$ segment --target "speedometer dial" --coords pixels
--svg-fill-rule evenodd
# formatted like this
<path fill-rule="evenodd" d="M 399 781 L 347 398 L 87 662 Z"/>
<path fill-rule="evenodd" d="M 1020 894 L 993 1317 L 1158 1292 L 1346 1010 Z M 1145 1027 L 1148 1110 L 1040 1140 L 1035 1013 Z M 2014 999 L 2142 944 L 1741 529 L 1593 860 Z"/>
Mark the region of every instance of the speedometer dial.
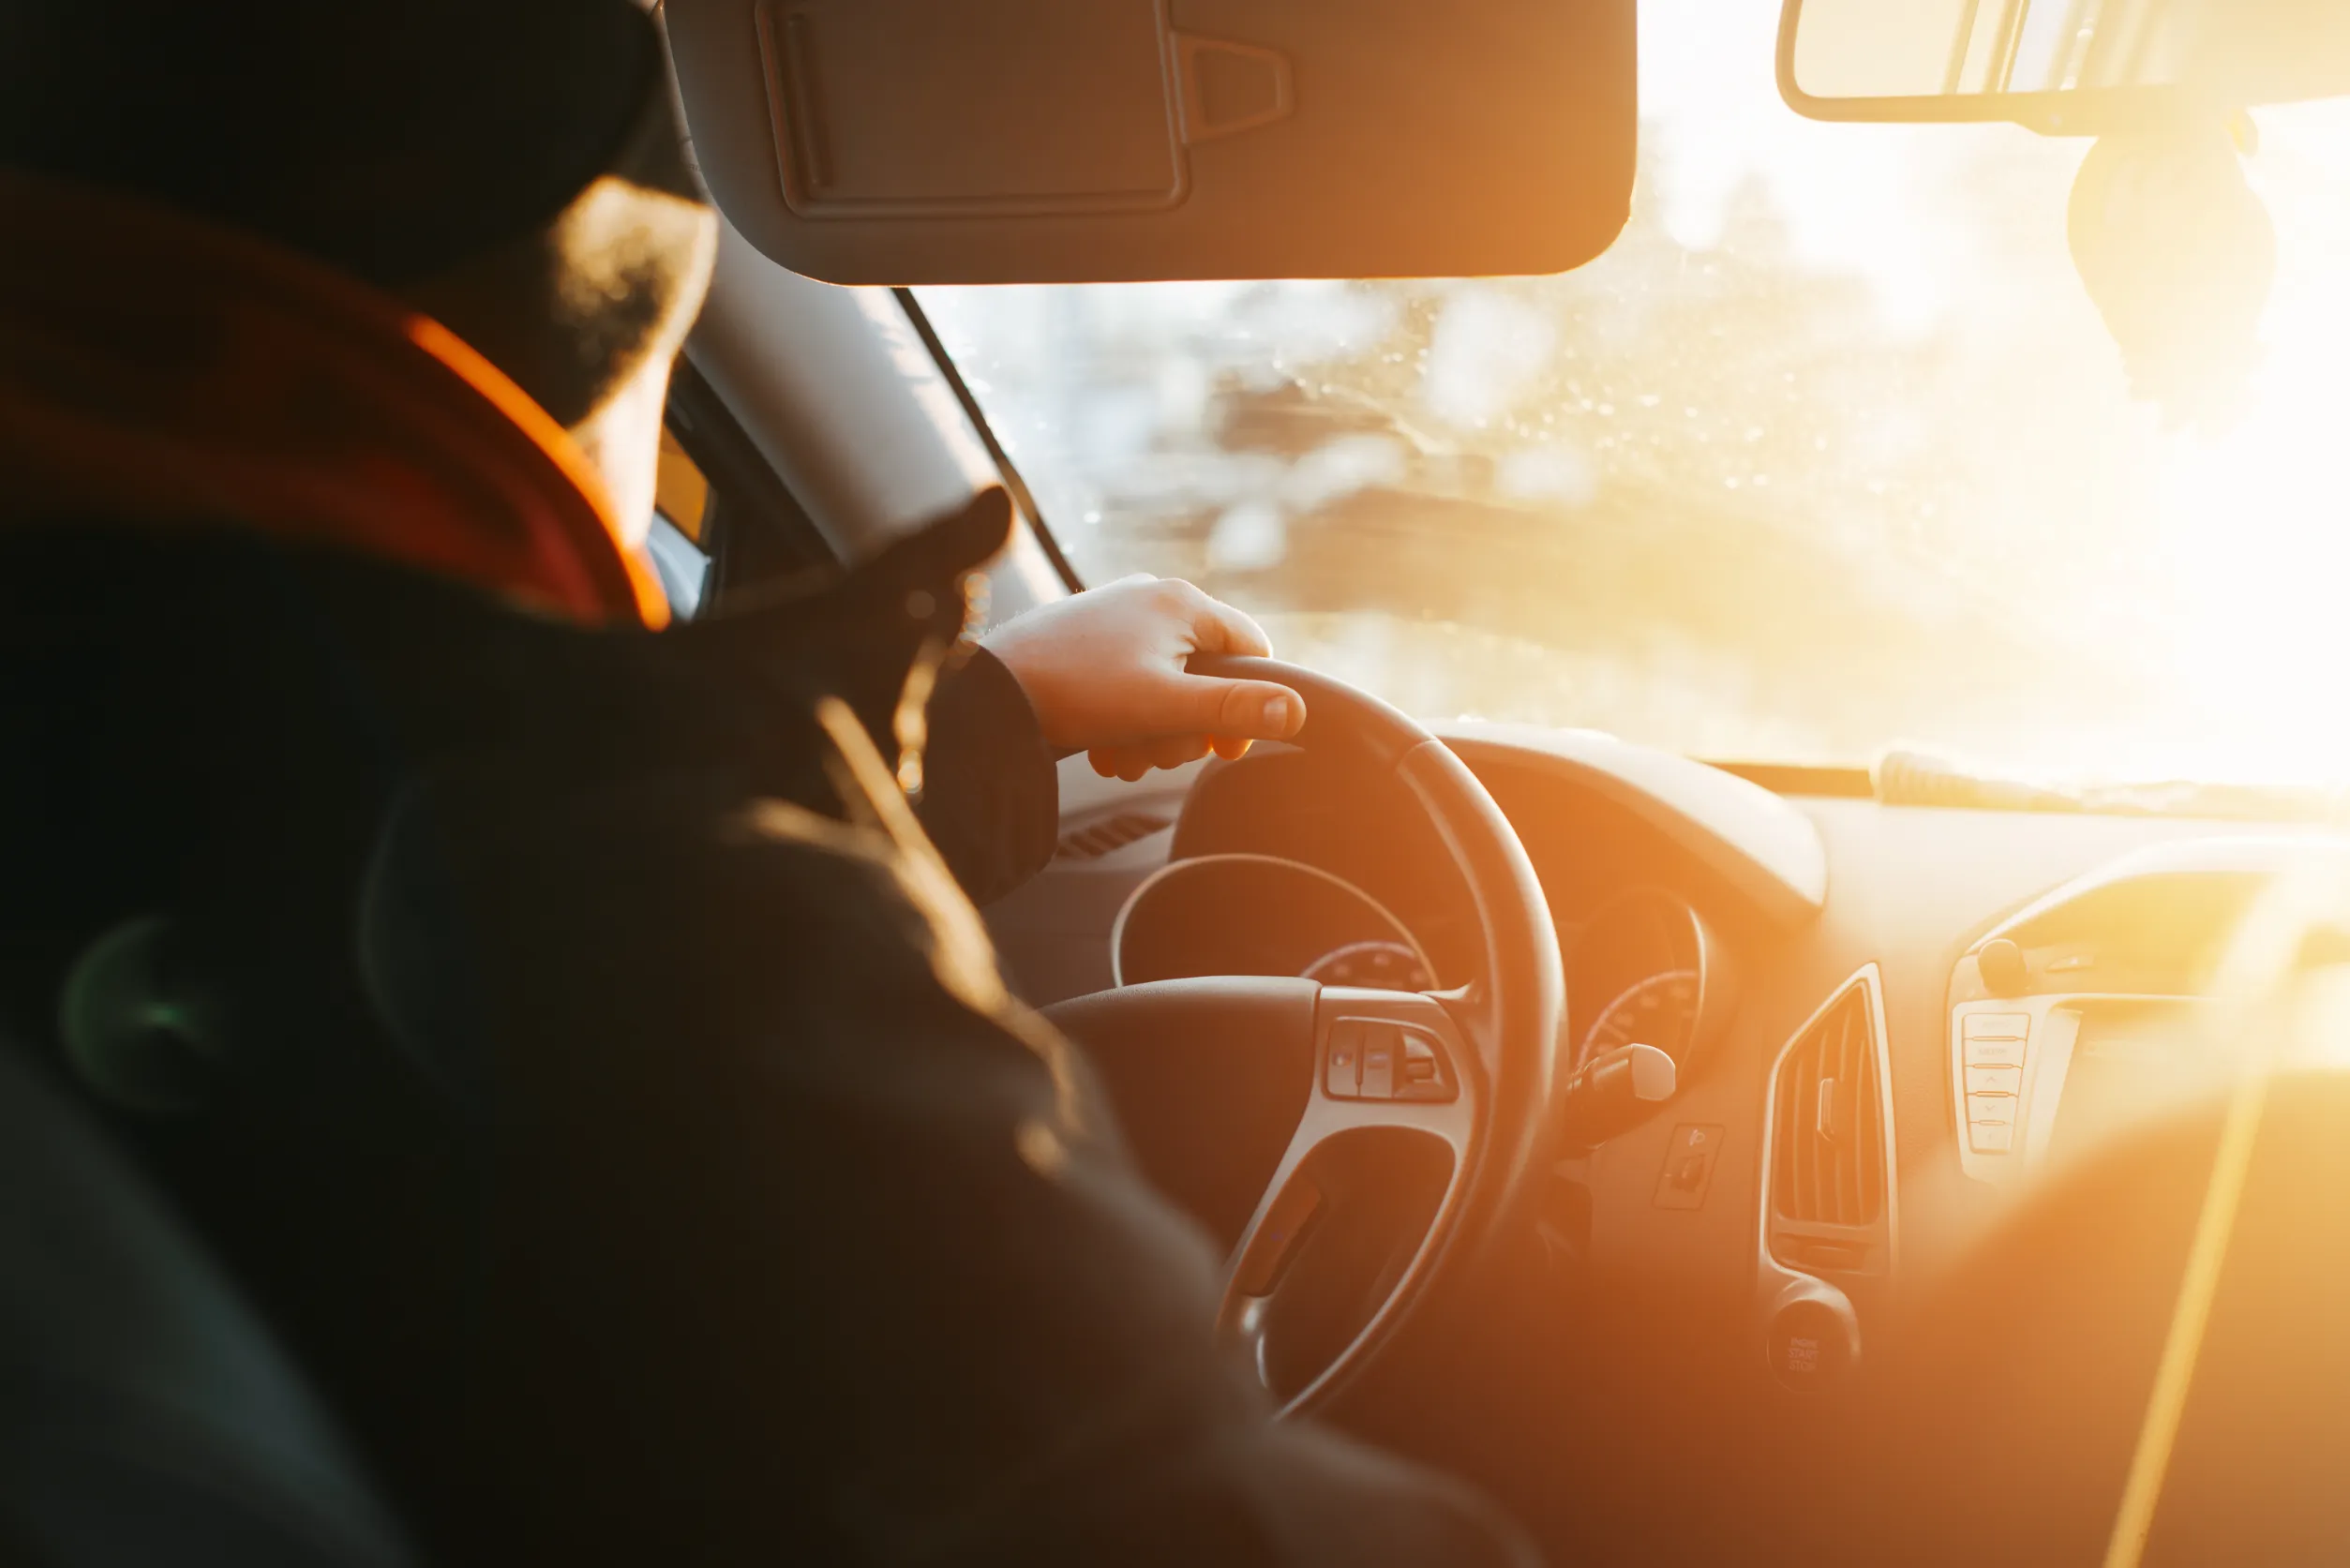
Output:
<path fill-rule="evenodd" d="M 1197 976 L 1307 977 L 1325 984 L 1395 990 L 1427 990 L 1437 984 L 1424 948 L 1400 918 L 1358 888 L 1318 867 L 1269 856 L 1225 853 L 1174 860 L 1138 885 L 1120 910 L 1112 929 L 1112 978 L 1120 986 Z"/>
<path fill-rule="evenodd" d="M 1682 1044 L 1694 1031 L 1700 996 L 1700 973 L 1693 968 L 1669 970 L 1639 979 L 1609 1002 L 1599 1012 L 1581 1041 L 1578 1059 L 1584 1062 L 1606 1051 L 1635 1043 L 1654 1045 L 1679 1059 Z"/>
<path fill-rule="evenodd" d="M 1686 1076 L 1705 1042 L 1726 1019 L 1730 997 L 1712 933 L 1692 906 L 1669 891 L 1653 888 L 1631 890 L 1596 910 L 1576 933 L 1568 957 L 1569 1032 L 1576 1068 L 1617 1047 L 1638 1043 L 1665 1051 Z"/>
<path fill-rule="evenodd" d="M 1416 949 L 1405 944 L 1385 939 L 1352 942 L 1323 954 L 1303 971 L 1303 978 L 1328 985 L 1420 992 L 1432 988 L 1435 982 Z"/>

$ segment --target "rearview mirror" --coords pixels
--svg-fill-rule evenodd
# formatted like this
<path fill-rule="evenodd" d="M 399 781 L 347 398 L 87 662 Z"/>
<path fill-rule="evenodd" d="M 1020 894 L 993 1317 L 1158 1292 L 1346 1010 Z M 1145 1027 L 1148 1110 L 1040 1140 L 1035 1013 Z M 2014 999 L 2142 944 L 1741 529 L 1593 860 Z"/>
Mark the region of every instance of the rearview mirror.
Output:
<path fill-rule="evenodd" d="M 2094 133 L 2184 117 L 2214 119 L 2253 106 L 2350 93 L 2350 7 L 2335 0 L 1786 0 L 1777 65 L 1782 94 L 1797 112 L 1821 120 L 1908 122 L 2009 120 L 2052 134 Z"/>
<path fill-rule="evenodd" d="M 1637 127 L 1634 0 L 666 0 L 666 21 L 695 152 L 715 200 L 738 230 L 770 258 L 803 275 L 840 283 L 977 283 L 1553 273 L 1588 261 L 1610 243 L 1628 216 Z"/>

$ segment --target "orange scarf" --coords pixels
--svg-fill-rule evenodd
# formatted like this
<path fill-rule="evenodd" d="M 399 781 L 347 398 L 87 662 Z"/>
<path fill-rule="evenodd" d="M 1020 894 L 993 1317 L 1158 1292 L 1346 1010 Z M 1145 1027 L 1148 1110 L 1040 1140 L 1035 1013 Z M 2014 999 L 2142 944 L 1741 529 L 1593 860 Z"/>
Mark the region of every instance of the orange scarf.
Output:
<path fill-rule="evenodd" d="M 444 328 L 361 283 L 259 239 L 112 194 L 0 169 L 0 526 L 97 517 L 153 528 L 236 526 L 300 543 L 340 546 L 470 582 L 533 610 L 586 624 L 662 625 L 668 612 L 655 577 L 621 540 L 599 480 L 566 433 L 510 380 Z"/>

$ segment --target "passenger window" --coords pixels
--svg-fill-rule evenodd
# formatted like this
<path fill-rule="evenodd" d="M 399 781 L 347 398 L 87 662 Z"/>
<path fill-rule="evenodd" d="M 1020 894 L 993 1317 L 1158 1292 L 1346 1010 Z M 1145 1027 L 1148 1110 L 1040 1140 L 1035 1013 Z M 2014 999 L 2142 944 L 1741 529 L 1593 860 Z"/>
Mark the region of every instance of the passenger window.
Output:
<path fill-rule="evenodd" d="M 648 549 L 675 620 L 693 620 L 701 608 L 712 575 L 711 490 L 704 474 L 665 424 L 659 450 L 654 516 L 647 539 Z"/>
<path fill-rule="evenodd" d="M 658 474 L 658 505 L 675 536 L 656 552 L 656 559 L 675 560 L 692 575 L 698 555 L 700 591 L 692 597 L 699 613 L 715 613 L 739 595 L 756 603 L 778 586 L 837 571 L 840 564 L 829 542 L 758 447 L 688 359 L 681 356 L 673 366 Z M 687 617 L 673 588 L 670 598 L 680 619 Z"/>

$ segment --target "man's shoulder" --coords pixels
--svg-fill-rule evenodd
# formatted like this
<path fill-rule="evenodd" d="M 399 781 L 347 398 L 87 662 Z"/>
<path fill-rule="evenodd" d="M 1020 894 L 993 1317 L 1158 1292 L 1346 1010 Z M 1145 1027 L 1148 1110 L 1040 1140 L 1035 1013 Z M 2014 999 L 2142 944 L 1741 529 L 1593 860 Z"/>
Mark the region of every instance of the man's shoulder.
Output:
<path fill-rule="evenodd" d="M 577 1026 L 602 1033 L 655 1021 L 719 1035 L 791 1023 L 815 1038 L 829 1019 L 864 1030 L 924 994 L 989 1016 L 1007 1002 L 978 918 L 925 844 L 906 842 L 881 824 L 755 788 L 725 769 L 650 770 L 585 785 L 546 780 L 532 757 L 441 770 L 402 794 L 382 833 L 362 905 L 362 956 L 371 977 L 464 977 L 462 990 L 504 1028 Z M 396 1023 L 412 1012 L 415 987 L 378 981 L 379 1002 Z M 442 1018 L 400 1031 L 445 1040 L 462 1032 Z"/>

